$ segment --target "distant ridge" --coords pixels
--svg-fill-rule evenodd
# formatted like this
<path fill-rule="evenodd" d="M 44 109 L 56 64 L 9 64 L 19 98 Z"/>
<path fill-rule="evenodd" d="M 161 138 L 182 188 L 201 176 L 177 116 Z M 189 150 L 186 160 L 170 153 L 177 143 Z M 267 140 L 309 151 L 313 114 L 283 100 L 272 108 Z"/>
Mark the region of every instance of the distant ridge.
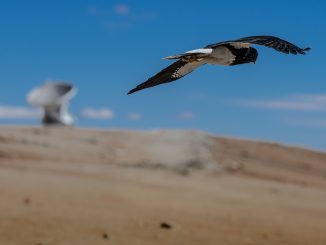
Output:
<path fill-rule="evenodd" d="M 2 127 L 0 131 L 0 165 L 6 165 L 9 161 L 11 166 L 24 166 L 26 162 L 31 162 L 35 165 L 42 166 L 42 162 L 49 161 L 66 166 L 70 164 L 80 164 L 84 163 L 111 165 L 127 168 L 135 168 L 175 172 L 182 175 L 188 175 L 196 172 L 226 174 L 233 174 L 256 178 L 303 185 L 310 184 L 320 186 L 326 186 L 326 153 L 273 143 L 260 142 L 214 136 L 198 131 L 168 130 L 135 131 L 127 130 L 120 130 L 108 131 L 68 128 Z"/>

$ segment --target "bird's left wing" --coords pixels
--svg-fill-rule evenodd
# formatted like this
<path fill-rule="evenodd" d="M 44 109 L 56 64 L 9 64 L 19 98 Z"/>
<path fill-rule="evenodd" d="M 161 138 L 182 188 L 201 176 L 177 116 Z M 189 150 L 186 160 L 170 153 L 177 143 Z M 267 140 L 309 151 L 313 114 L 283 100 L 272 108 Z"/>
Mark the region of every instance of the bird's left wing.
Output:
<path fill-rule="evenodd" d="M 160 84 L 172 82 L 183 77 L 184 76 L 188 74 L 205 63 L 203 60 L 195 60 L 191 61 L 189 60 L 187 61 L 180 59 L 164 69 L 143 83 L 140 84 L 133 89 L 128 92 L 128 94 L 131 94 L 140 90 L 156 86 Z"/>
<path fill-rule="evenodd" d="M 305 48 L 303 49 L 285 40 L 272 36 L 249 36 L 251 37 L 246 37 L 234 40 L 226 41 L 213 44 L 207 46 L 204 48 L 215 48 L 226 44 L 239 43 L 245 43 L 261 45 L 272 48 L 280 52 L 288 54 L 290 53 L 293 54 L 305 54 L 305 52 L 310 50 L 310 48 Z"/>

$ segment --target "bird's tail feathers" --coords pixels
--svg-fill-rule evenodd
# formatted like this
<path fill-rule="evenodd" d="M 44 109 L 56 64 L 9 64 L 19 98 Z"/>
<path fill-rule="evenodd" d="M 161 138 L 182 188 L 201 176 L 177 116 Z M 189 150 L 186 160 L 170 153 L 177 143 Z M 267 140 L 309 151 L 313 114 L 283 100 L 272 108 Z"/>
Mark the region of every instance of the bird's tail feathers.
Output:
<path fill-rule="evenodd" d="M 176 54 L 178 55 L 169 56 L 162 59 L 165 59 L 169 60 L 174 59 L 196 59 L 200 59 L 205 57 L 211 54 L 212 50 L 210 49 L 195 49 L 197 50 L 192 50 L 182 54 Z"/>
<path fill-rule="evenodd" d="M 177 55 L 169 56 L 162 58 L 166 60 L 180 59 L 185 57 L 189 57 L 191 55 L 189 54 L 179 54 Z"/>

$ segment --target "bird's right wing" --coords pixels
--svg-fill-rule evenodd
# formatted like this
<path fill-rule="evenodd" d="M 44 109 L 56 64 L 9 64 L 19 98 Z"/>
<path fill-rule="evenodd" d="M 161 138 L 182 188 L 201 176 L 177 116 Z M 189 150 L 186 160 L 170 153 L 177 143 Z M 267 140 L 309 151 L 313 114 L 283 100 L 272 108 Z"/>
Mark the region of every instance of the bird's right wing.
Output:
<path fill-rule="evenodd" d="M 128 92 L 128 94 L 131 94 L 140 90 L 156 86 L 161 84 L 166 83 L 172 82 L 183 77 L 184 76 L 188 74 L 205 63 L 203 60 L 195 60 L 191 61 L 189 60 L 187 61 L 180 59 L 158 73 L 143 83 L 140 84 L 133 89 Z"/>
<path fill-rule="evenodd" d="M 252 36 L 243 38 L 234 41 L 239 42 L 247 42 L 253 44 L 261 45 L 272 48 L 280 52 L 288 54 L 290 53 L 293 54 L 305 54 L 305 51 L 309 51 L 311 49 L 309 48 L 301 48 L 285 40 L 272 36 Z"/>
<path fill-rule="evenodd" d="M 310 50 L 310 48 L 303 48 L 303 49 L 287 41 L 277 37 L 273 36 L 269 36 L 265 35 L 266 36 L 251 36 L 238 39 L 234 40 L 219 42 L 220 43 L 211 44 L 205 47 L 206 48 L 214 48 L 228 44 L 251 44 L 261 45 L 275 49 L 275 50 L 283 53 L 288 54 L 290 53 L 295 55 L 298 54 L 305 54 L 305 52 Z"/>

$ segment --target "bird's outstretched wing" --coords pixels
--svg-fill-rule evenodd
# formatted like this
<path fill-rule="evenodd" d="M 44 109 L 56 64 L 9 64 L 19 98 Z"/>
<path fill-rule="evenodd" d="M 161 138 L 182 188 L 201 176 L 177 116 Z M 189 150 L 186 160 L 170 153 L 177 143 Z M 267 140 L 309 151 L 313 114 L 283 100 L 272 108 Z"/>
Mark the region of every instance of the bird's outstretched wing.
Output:
<path fill-rule="evenodd" d="M 283 53 L 288 54 L 290 53 L 295 55 L 300 54 L 305 54 L 306 51 L 310 50 L 310 48 L 305 48 L 303 49 L 289 42 L 274 36 L 249 36 L 251 37 L 246 37 L 234 40 L 226 41 L 213 44 L 207 46 L 204 48 L 215 48 L 226 44 L 235 43 L 245 43 L 261 45 L 272 48 L 278 51 Z"/>
<path fill-rule="evenodd" d="M 131 94 L 140 90 L 156 86 L 160 84 L 172 82 L 183 77 L 184 76 L 188 74 L 200 66 L 204 64 L 204 63 L 205 62 L 196 60 L 192 61 L 187 61 L 180 59 L 164 69 L 143 83 L 140 84 L 133 89 L 128 92 L 128 94 Z"/>

